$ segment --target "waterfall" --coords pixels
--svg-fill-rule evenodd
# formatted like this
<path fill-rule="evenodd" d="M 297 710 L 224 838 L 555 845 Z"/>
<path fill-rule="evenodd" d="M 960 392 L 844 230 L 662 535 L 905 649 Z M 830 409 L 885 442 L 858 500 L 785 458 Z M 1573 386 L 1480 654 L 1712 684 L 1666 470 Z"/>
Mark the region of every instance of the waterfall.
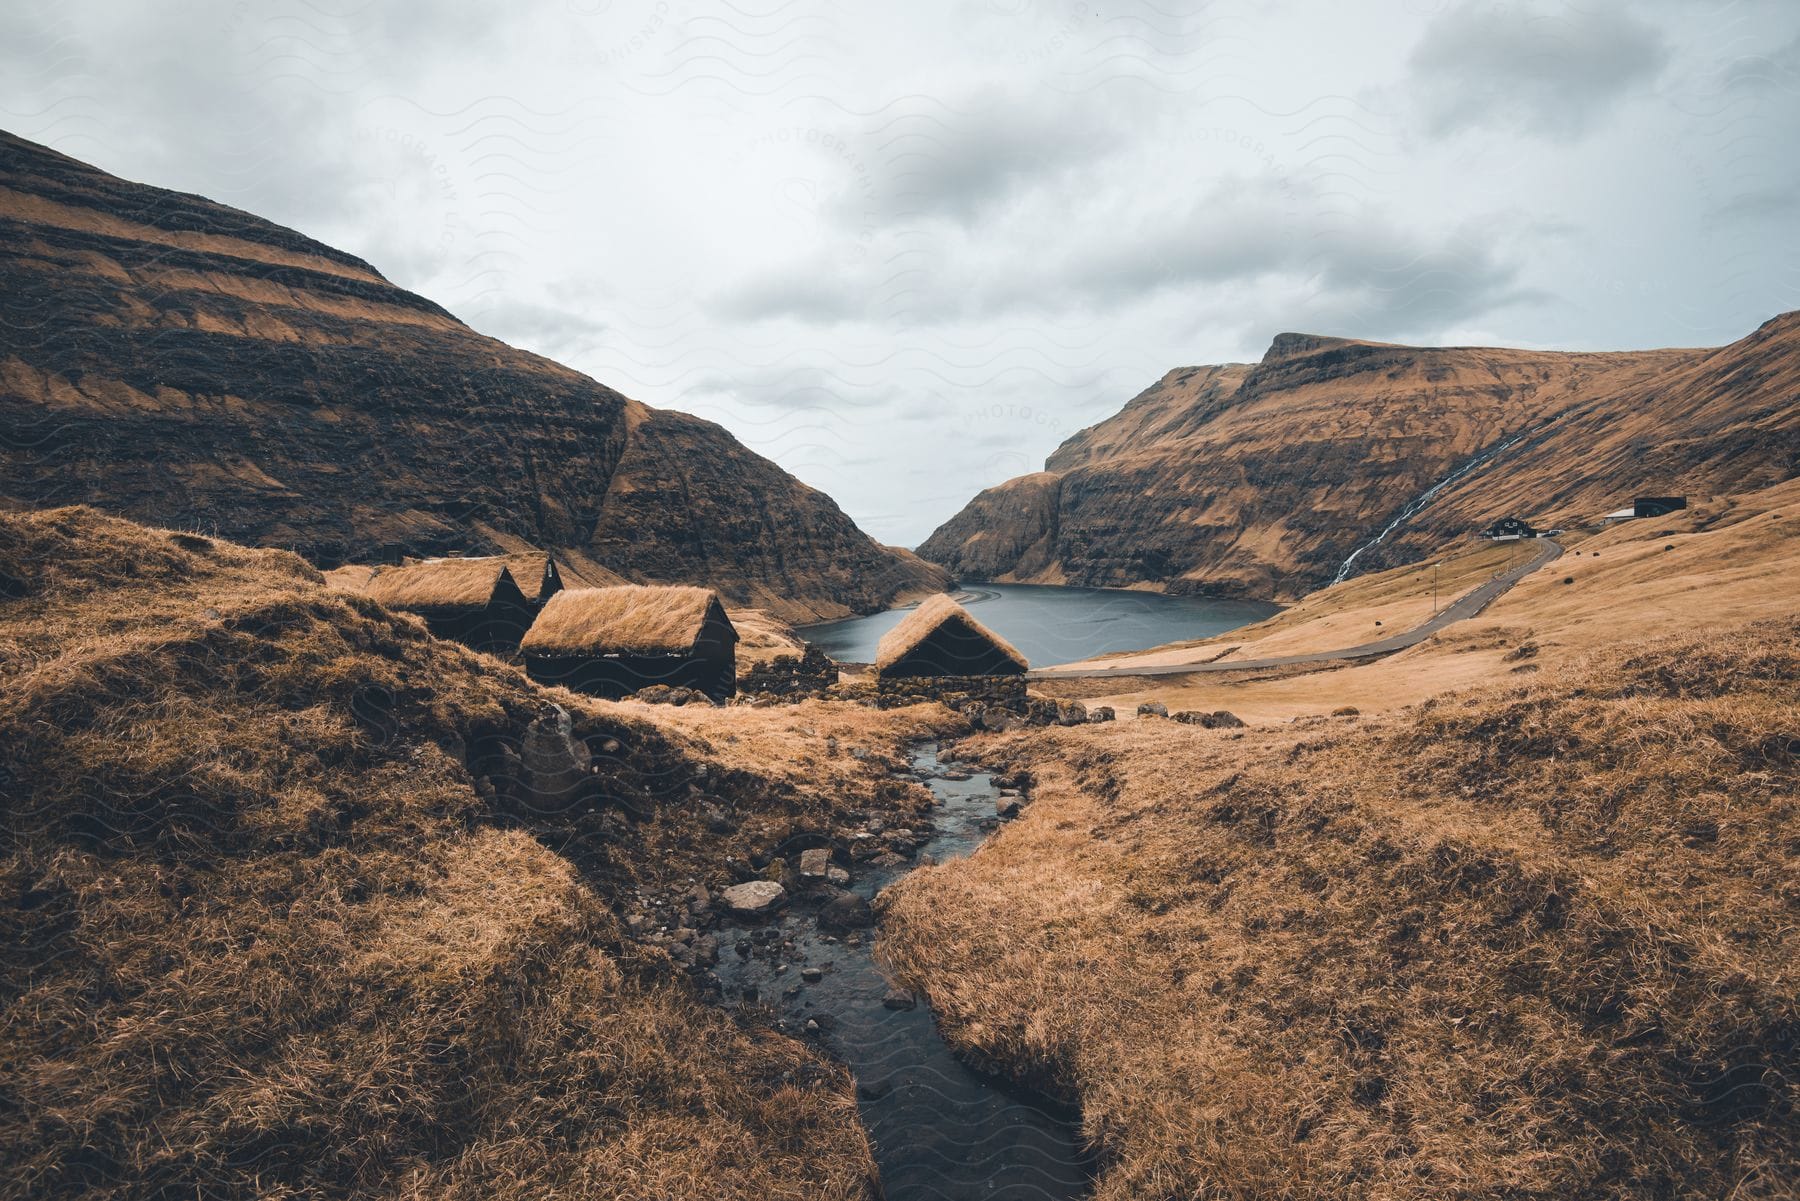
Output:
<path fill-rule="evenodd" d="M 1408 503 L 1391 522 L 1369 541 L 1359 546 L 1344 560 L 1332 581 L 1333 585 L 1344 582 L 1349 577 L 1358 558 L 1366 551 L 1378 546 L 1403 524 L 1418 514 L 1446 487 L 1464 477 L 1524 438 L 1525 433 L 1519 433 L 1471 457 Z"/>

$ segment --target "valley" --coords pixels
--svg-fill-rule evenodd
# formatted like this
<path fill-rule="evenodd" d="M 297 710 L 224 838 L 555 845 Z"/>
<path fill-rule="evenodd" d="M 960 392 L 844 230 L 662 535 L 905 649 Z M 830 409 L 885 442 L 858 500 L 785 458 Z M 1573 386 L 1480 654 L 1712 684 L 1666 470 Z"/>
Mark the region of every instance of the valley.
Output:
<path fill-rule="evenodd" d="M 912 1198 L 1787 1197 L 1800 1185 L 1800 728 L 1800 313 L 1720 348 L 1587 353 L 1448 347 L 1281 333 L 1258 363 L 1177 368 L 1027 474 L 982 491 L 915 551 L 877 544 L 834 503 L 710 422 L 650 405 L 479 333 L 352 255 L 215 201 L 129 182 L 20 138 L 0 134 L 0 1091 L 0 1197 Z M 592 671 L 544 676 L 533 647 Z M 1680 497 L 1682 508 L 1620 514 L 1637 497 Z M 464 634 L 504 610 L 507 637 Z"/>

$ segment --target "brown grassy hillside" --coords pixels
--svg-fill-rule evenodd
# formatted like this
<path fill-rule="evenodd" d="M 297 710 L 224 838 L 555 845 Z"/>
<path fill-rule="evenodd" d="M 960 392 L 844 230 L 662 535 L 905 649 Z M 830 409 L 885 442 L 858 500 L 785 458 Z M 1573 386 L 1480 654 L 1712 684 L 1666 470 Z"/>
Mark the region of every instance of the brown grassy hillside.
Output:
<path fill-rule="evenodd" d="M 1792 618 L 1607 653 L 1370 722 L 1225 732 L 1154 721 L 982 737 L 973 753 L 1036 777 L 1026 813 L 968 860 L 914 873 L 889 900 L 883 948 L 906 979 L 927 989 L 951 1037 L 978 1057 L 1075 1092 L 1106 1159 L 1100 1198 L 1777 1198 L 1800 1192 L 1800 727 L 1800 623 Z"/>
<path fill-rule="evenodd" d="M 734 711 L 730 733 L 676 733 L 641 706 L 613 706 L 535 688 L 513 669 L 427 636 L 421 624 L 324 585 L 301 559 L 69 509 L 0 517 L 0 1188 L 5 1197 L 866 1197 L 873 1168 L 846 1074 L 794 1043 L 704 1005 L 664 952 L 628 937 L 619 913 L 641 891 L 732 884 L 752 851 L 857 810 L 916 812 L 922 792 L 887 780 L 889 756 L 926 718 L 855 710 L 866 762 L 825 750 L 846 719 L 804 710 Z M 805 766 L 770 762 L 771 738 Z M 560 733 L 552 699 L 567 707 L 569 728 Z M 592 767 L 570 768 L 577 742 Z"/>
<path fill-rule="evenodd" d="M 1122 586 L 1295 598 L 1329 582 L 1345 557 L 1451 472 L 1488 451 L 1494 454 L 1401 527 L 1387 546 L 1358 560 L 1359 571 L 1406 563 L 1509 512 L 1562 527 L 1599 516 L 1642 494 L 1731 492 L 1766 486 L 1800 473 L 1800 315 L 1790 314 L 1723 350 L 1578 354 L 1471 348 L 1417 348 L 1289 334 L 1278 337 L 1259 365 L 1174 370 L 1107 421 L 1073 436 L 1047 460 L 1045 471 L 986 490 L 922 544 L 921 553 L 967 579 Z"/>
<path fill-rule="evenodd" d="M 943 574 L 871 541 L 830 501 L 706 421 L 641 405 L 568 368 L 475 333 L 432 302 L 389 284 L 371 265 L 279 226 L 205 199 L 125 181 L 11 135 L 0 133 L 0 499 L 30 506 L 89 503 L 142 520 L 298 550 L 319 564 L 397 560 L 402 554 L 505 550 L 500 534 L 642 582 L 706 583 L 740 603 L 779 609 L 794 621 L 846 615 L 943 586 Z"/>
<path fill-rule="evenodd" d="M 1688 511 L 1618 524 L 1592 536 L 1564 536 L 1568 554 L 1524 579 L 1477 617 L 1449 626 L 1422 644 L 1379 661 L 1292 670 L 1038 683 L 1037 688 L 1131 710 L 1141 701 L 1158 700 L 1173 709 L 1229 710 L 1252 722 L 1324 716 L 1345 705 L 1368 713 L 1396 709 L 1456 687 L 1537 673 L 1587 653 L 1630 642 L 1792 614 L 1796 608 L 1791 580 L 1800 579 L 1800 479 L 1730 497 L 1696 497 Z M 1216 638 L 1105 658 L 1094 666 L 1239 660 L 1346 647 L 1417 625 L 1431 614 L 1433 569 L 1424 563 L 1360 576 L 1307 597 L 1270 620 Z M 1531 546 L 1464 541 L 1437 552 L 1440 602 L 1470 587 Z"/>

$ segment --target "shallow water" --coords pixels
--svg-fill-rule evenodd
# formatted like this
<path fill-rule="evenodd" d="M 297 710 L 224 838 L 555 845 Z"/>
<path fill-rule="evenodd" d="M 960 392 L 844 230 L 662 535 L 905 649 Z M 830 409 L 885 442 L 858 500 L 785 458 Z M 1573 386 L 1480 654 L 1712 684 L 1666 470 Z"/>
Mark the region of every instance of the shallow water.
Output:
<path fill-rule="evenodd" d="M 720 976 L 728 1002 L 772 1008 L 781 1026 L 799 1035 L 811 1019 L 823 1028 L 812 1036 L 855 1073 L 861 1115 L 869 1132 L 888 1201 L 990 1199 L 1045 1201 L 1086 1196 L 1091 1184 L 1090 1166 L 1082 1152 L 1076 1113 L 965 1066 L 941 1038 L 929 1008 L 888 1009 L 883 1001 L 891 986 L 875 965 L 872 947 L 876 931 L 863 931 L 860 947 L 818 931 L 810 908 L 794 907 L 765 927 L 727 927 L 721 934 Z M 920 849 L 919 856 L 939 863 L 970 853 L 991 829 L 998 790 L 985 772 L 964 781 L 944 780 L 935 743 L 924 743 L 913 752 L 914 767 L 934 774 L 926 781 L 940 805 L 933 813 L 936 835 Z M 854 864 L 850 890 L 868 898 L 908 873 L 917 861 L 885 870 Z M 794 950 L 778 958 L 759 949 L 746 959 L 732 947 L 759 928 L 774 929 Z M 823 968 L 823 979 L 807 984 L 800 976 L 803 967 Z"/>
<path fill-rule="evenodd" d="M 1070 662 L 1105 653 L 1146 649 L 1170 642 L 1214 636 L 1263 619 L 1279 611 L 1279 606 L 1259 601 L 1213 600 L 1134 591 L 1027 585 L 978 584 L 966 586 L 975 597 L 964 602 L 974 616 L 1014 644 L 1034 667 Z M 803 628 L 800 635 L 839 662 L 866 663 L 874 661 L 876 642 L 911 610 L 901 609 Z"/>

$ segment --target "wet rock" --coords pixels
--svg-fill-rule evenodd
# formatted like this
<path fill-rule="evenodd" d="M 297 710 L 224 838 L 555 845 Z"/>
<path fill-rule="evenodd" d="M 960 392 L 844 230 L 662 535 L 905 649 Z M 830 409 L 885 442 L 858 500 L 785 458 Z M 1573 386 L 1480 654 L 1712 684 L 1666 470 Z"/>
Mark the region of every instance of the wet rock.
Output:
<path fill-rule="evenodd" d="M 868 901 L 855 893 L 834 888 L 818 912 L 817 923 L 822 931 L 846 931 L 864 929 L 874 924 L 874 913 Z"/>
<path fill-rule="evenodd" d="M 824 972 L 821 968 L 814 966 L 808 966 L 801 969 L 801 976 L 803 980 L 809 983 L 815 983 L 822 980 Z"/>
<path fill-rule="evenodd" d="M 896 987 L 888 990 L 883 998 L 883 1006 L 891 1010 L 910 1010 L 916 1007 L 917 1000 L 914 994 L 907 990 Z"/>
<path fill-rule="evenodd" d="M 1138 705 L 1136 711 L 1137 717 L 1141 718 L 1154 716 L 1166 718 L 1170 715 L 1166 705 L 1160 702 L 1145 702 Z"/>
<path fill-rule="evenodd" d="M 786 890 L 778 883 L 768 880 L 754 880 L 725 889 L 722 895 L 726 906 L 735 914 L 746 917 L 765 917 L 779 909 L 786 899 Z"/>
<path fill-rule="evenodd" d="M 819 880 L 824 878 L 830 866 L 830 849 L 821 847 L 805 850 L 800 855 L 798 868 L 800 876 L 807 880 Z"/>
<path fill-rule="evenodd" d="M 999 817 L 1009 819 L 1016 817 L 1020 813 L 1024 798 L 1016 793 L 1003 793 L 997 797 L 995 802 L 996 812 Z"/>

